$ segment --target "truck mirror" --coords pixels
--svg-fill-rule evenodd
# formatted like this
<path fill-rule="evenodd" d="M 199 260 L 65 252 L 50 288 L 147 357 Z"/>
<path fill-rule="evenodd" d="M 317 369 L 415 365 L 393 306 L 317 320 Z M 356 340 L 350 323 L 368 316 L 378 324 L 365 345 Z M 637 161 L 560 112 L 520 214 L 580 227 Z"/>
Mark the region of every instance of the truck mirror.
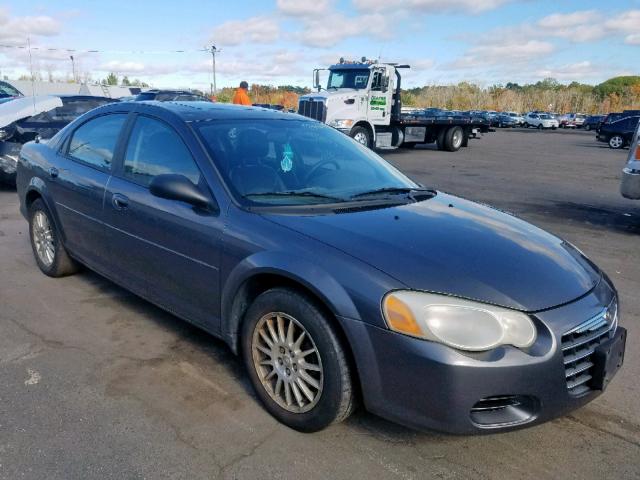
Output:
<path fill-rule="evenodd" d="M 319 70 L 315 69 L 317 70 L 314 70 L 314 88 L 318 89 L 319 92 L 320 88 L 320 79 Z"/>

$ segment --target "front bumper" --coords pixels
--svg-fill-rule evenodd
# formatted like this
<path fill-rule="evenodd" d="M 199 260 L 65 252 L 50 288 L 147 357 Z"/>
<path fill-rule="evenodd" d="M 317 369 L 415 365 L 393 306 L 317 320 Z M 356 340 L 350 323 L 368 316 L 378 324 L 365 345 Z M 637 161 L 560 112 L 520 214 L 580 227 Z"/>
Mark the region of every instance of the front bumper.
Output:
<path fill-rule="evenodd" d="M 563 356 L 560 341 L 562 334 L 591 317 L 609 303 L 615 293 L 603 280 L 598 287 L 588 295 L 573 303 L 537 314 L 535 318 L 539 333 L 538 340 L 527 352 L 511 347 L 502 347 L 489 352 L 475 353 L 464 353 L 437 343 L 425 341 L 402 335 L 361 322 L 346 319 L 342 321 L 354 352 L 365 406 L 371 412 L 398 423 L 417 429 L 428 429 L 460 434 L 487 433 L 514 429 L 540 423 L 568 413 L 594 399 L 601 391 L 592 389 L 578 396 L 569 393 Z M 491 404 L 492 399 L 511 398 L 519 399 L 521 411 L 507 418 L 496 416 L 496 423 L 476 415 L 479 408 Z"/>
<path fill-rule="evenodd" d="M 621 190 L 622 197 L 623 196 L 626 198 L 636 200 L 640 199 L 640 170 L 635 170 L 625 166 L 622 173 Z"/>

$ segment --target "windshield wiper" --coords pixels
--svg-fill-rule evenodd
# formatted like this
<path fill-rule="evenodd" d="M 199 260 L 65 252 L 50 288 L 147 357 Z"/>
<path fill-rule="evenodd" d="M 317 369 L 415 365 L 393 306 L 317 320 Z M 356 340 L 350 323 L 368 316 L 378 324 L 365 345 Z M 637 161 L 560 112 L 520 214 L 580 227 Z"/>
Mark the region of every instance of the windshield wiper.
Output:
<path fill-rule="evenodd" d="M 426 192 L 434 194 L 433 190 L 425 188 L 418 187 L 414 188 L 406 187 L 384 187 L 354 194 L 350 198 L 352 199 L 371 196 L 374 196 L 382 194 L 409 194 L 410 198 L 413 193 L 418 192 Z"/>
<path fill-rule="evenodd" d="M 341 198 L 314 192 L 308 191 L 281 191 L 277 192 L 264 192 L 250 193 L 242 196 L 246 198 L 252 197 L 285 196 L 291 196 L 310 197 L 326 199 L 339 202 L 344 202 L 345 200 Z"/>

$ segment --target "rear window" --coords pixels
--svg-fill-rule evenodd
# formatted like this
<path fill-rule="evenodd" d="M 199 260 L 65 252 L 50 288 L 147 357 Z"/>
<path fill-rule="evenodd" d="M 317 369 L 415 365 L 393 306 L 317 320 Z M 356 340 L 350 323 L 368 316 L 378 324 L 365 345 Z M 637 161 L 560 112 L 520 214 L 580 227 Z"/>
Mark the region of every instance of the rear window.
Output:
<path fill-rule="evenodd" d="M 98 117 L 88 121 L 82 125 L 73 132 L 67 153 L 74 159 L 103 170 L 110 170 L 114 153 L 118 138 L 128 114 L 111 114 Z"/>

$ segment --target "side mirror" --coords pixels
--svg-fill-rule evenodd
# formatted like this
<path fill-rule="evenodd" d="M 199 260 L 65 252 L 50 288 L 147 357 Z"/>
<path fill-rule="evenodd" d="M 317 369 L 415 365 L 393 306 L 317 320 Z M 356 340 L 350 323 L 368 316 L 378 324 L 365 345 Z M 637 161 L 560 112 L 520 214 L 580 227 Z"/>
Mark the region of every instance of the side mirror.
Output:
<path fill-rule="evenodd" d="M 314 71 L 314 82 L 313 87 L 320 91 L 320 76 L 319 71 L 320 70 L 316 69 Z"/>
<path fill-rule="evenodd" d="M 175 174 L 162 174 L 154 177 L 149 186 L 150 193 L 155 196 L 172 200 L 176 200 L 184 202 L 200 208 L 207 208 L 211 207 L 211 201 L 196 185 L 183 175 Z"/>

